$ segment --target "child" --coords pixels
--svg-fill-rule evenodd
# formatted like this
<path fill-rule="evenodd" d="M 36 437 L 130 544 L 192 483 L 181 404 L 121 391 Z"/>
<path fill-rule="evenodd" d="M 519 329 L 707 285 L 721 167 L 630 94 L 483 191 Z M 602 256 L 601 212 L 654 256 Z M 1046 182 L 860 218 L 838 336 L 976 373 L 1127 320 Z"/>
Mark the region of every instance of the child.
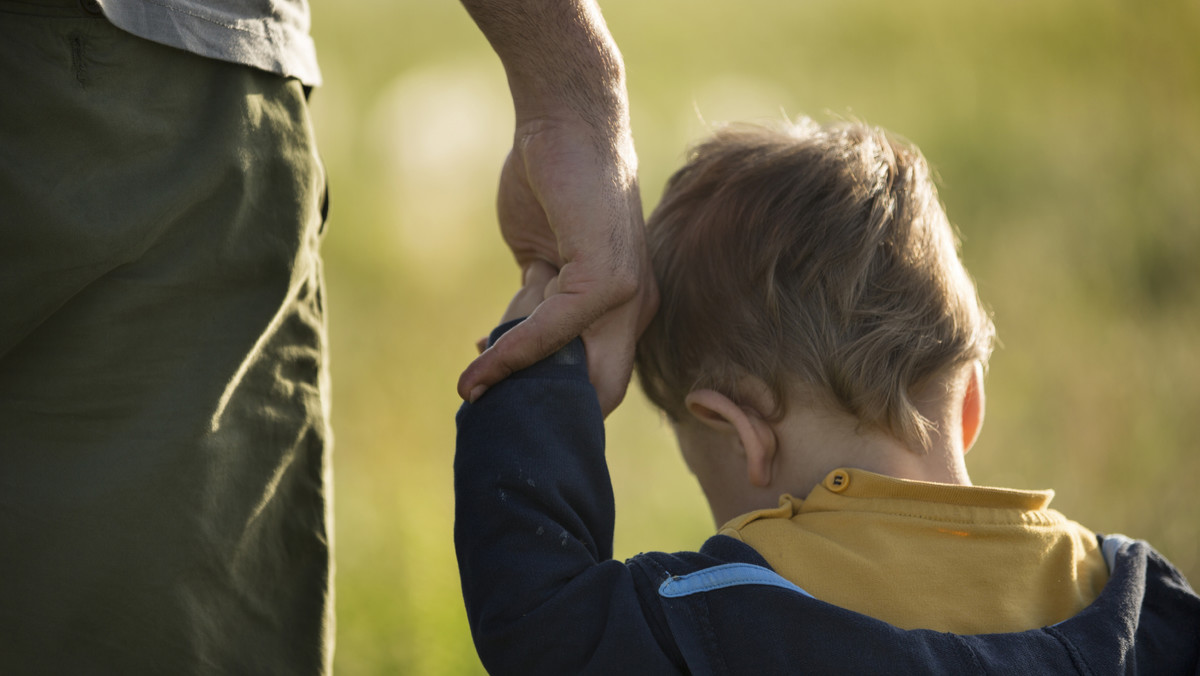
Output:
<path fill-rule="evenodd" d="M 647 395 L 669 416 L 685 461 L 698 479 L 720 530 L 697 552 L 641 554 L 623 563 L 611 559 L 613 503 L 604 456 L 603 419 L 588 379 L 581 341 L 496 386 L 458 415 L 456 546 L 468 615 L 480 657 L 492 672 L 524 674 L 829 673 L 1105 673 L 1117 670 L 1195 674 L 1200 666 L 1200 601 L 1179 573 L 1145 543 L 1097 535 L 1047 507 L 1053 493 L 972 487 L 963 461 L 984 420 L 983 372 L 992 347 L 993 327 L 957 254 L 955 239 L 919 152 L 862 123 L 800 123 L 779 128 L 729 128 L 698 148 L 671 180 L 648 224 L 649 249 L 661 290 L 661 310 L 638 344 L 638 373 Z M 532 266 L 493 340 L 555 290 L 552 267 Z"/>

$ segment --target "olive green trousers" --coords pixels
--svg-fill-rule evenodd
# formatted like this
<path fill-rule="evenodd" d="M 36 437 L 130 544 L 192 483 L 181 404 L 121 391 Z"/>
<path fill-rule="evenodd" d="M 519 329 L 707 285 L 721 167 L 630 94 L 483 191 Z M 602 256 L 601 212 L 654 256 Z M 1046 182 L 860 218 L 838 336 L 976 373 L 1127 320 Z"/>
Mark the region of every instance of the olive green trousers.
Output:
<path fill-rule="evenodd" d="M 331 523 L 326 338 L 318 246 L 322 235 L 325 180 L 316 152 L 304 91 L 299 82 L 158 45 L 121 32 L 85 3 L 69 0 L 0 0 L 0 674 L 315 674 L 328 672 L 332 650 Z"/>

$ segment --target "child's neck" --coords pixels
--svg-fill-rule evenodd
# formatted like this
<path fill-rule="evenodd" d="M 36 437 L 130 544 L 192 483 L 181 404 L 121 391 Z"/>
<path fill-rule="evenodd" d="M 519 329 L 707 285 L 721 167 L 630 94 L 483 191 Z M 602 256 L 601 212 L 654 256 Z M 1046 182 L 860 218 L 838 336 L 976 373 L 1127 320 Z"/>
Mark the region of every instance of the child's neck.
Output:
<path fill-rule="evenodd" d="M 865 428 L 853 416 L 810 410 L 797 411 L 783 420 L 776 429 L 781 449 L 779 478 L 781 486 L 796 496 L 805 496 L 833 470 L 844 467 L 857 468 L 897 478 L 953 484 L 970 485 L 970 479 L 965 466 L 961 425 L 950 410 L 925 415 L 932 421 L 928 448 L 914 450 L 893 436 L 883 431 Z"/>
<path fill-rule="evenodd" d="M 896 438 L 881 431 L 866 429 L 852 416 L 796 408 L 772 426 L 778 446 L 769 484 L 762 486 L 752 485 L 745 480 L 745 466 L 740 464 L 735 449 L 723 447 L 730 439 L 707 433 L 696 424 L 676 429 L 686 457 L 719 458 L 718 462 L 690 463 L 704 490 L 717 525 L 751 511 L 776 507 L 782 494 L 805 497 L 832 471 L 839 468 L 856 468 L 898 478 L 962 485 L 971 485 L 965 465 L 960 423 L 955 424 L 953 415 L 927 416 L 935 425 L 930 434 L 930 445 L 922 452 L 911 450 Z"/>

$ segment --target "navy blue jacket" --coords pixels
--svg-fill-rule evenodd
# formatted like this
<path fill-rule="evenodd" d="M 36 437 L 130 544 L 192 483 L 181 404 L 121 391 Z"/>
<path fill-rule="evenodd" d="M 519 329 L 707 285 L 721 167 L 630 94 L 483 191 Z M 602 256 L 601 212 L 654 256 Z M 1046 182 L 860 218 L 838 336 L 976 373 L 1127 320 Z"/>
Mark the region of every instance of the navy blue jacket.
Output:
<path fill-rule="evenodd" d="M 698 552 L 640 554 L 623 563 L 612 559 L 614 504 L 604 453 L 603 418 L 588 378 L 583 344 L 577 340 L 552 357 L 497 384 L 474 404 L 464 404 L 457 417 L 455 541 L 466 608 L 475 644 L 484 665 L 494 674 L 1033 674 L 1131 674 L 1200 676 L 1200 601 L 1180 573 L 1146 543 L 1115 536 L 1102 541 L 1112 576 L 1098 599 L 1078 615 L 1056 625 L 1018 633 L 965 636 L 924 630 L 907 630 L 822 602 L 776 574 L 753 548 L 726 536 L 712 536 Z M 498 327 L 492 339 L 511 326 Z"/>

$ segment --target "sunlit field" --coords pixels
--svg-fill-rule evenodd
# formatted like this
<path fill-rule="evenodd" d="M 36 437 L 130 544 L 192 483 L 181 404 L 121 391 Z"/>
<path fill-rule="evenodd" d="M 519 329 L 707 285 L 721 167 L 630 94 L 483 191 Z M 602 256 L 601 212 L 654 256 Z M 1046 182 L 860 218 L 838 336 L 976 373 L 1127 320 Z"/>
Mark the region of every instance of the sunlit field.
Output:
<path fill-rule="evenodd" d="M 625 57 L 646 211 L 689 145 L 720 121 L 850 117 L 885 126 L 919 145 L 939 173 L 942 199 L 962 235 L 964 257 L 994 315 L 1002 343 L 991 362 L 987 424 L 967 463 L 976 484 L 1056 489 L 1055 507 L 1099 532 L 1122 532 L 1149 541 L 1200 583 L 1200 97 L 1200 8 L 1196 2 L 1065 0 L 841 2 L 609 0 L 601 4 Z M 512 117 L 501 66 L 460 6 L 451 0 L 315 2 L 314 33 L 327 83 L 313 94 L 314 117 L 331 180 L 332 210 L 325 244 L 334 390 L 338 674 L 479 674 L 459 594 L 452 543 L 455 380 L 517 286 L 518 274 L 499 238 L 492 213 L 495 181 L 510 138 Z M 609 420 L 609 453 L 617 503 L 617 554 L 696 548 L 714 529 L 699 490 L 679 459 L 668 429 L 637 391 Z"/>

